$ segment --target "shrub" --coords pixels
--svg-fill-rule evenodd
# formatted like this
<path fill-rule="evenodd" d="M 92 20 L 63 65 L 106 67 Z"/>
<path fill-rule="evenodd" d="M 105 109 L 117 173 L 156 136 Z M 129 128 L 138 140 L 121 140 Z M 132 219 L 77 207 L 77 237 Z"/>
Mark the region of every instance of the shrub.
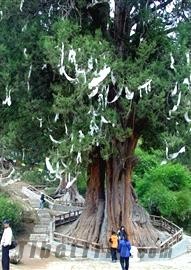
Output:
<path fill-rule="evenodd" d="M 151 214 L 156 214 L 164 216 L 177 223 L 184 227 L 188 226 L 191 213 L 191 195 L 190 197 L 191 187 L 190 185 L 191 181 L 191 175 L 187 168 L 179 164 L 168 164 L 163 166 L 159 165 L 151 170 L 144 174 L 143 178 L 136 183 L 136 187 L 139 198 L 143 205 L 148 209 Z"/>
<path fill-rule="evenodd" d="M 153 168 L 154 168 L 160 164 L 161 156 L 161 152 L 157 150 L 148 153 L 140 148 L 137 148 L 135 153 L 138 158 L 138 163 L 134 171 L 133 178 L 134 182 L 141 180 L 145 173 L 146 173 Z"/>
<path fill-rule="evenodd" d="M 17 203 L 12 201 L 5 195 L 1 193 L 0 196 L 0 224 L 2 228 L 2 222 L 5 218 L 6 219 L 10 220 L 11 224 L 12 227 L 14 231 L 18 231 L 20 226 L 19 226 L 21 222 L 22 218 L 22 210 L 21 206 Z"/>

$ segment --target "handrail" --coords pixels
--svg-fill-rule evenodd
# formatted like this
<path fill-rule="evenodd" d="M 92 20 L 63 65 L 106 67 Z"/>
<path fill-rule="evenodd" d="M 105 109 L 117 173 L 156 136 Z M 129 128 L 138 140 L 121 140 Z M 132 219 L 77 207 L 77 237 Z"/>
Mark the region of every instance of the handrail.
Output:
<path fill-rule="evenodd" d="M 41 193 L 41 191 L 40 191 L 36 188 L 30 185 L 27 187 L 27 188 L 32 191 L 38 194 L 39 196 Z M 48 202 L 53 204 L 54 203 L 54 199 L 46 194 L 44 194 L 45 201 L 46 199 Z"/>
<path fill-rule="evenodd" d="M 169 225 L 170 224 L 179 230 L 181 228 L 172 222 L 168 220 L 162 216 L 161 215 L 162 220 L 166 221 Z"/>
<path fill-rule="evenodd" d="M 175 224 L 172 222 L 168 220 L 162 216 L 150 215 L 151 221 L 153 221 L 153 218 L 158 220 L 161 221 L 162 221 L 162 220 L 166 222 L 170 225 L 171 225 L 177 229 L 180 230 L 180 227 Z"/>
<path fill-rule="evenodd" d="M 173 235 L 167 239 L 163 242 L 161 243 L 160 248 L 162 250 L 163 250 L 170 247 L 174 244 L 175 244 L 181 240 L 182 240 L 183 234 L 183 229 L 181 229 L 178 231 Z"/>
<path fill-rule="evenodd" d="M 166 249 L 170 247 L 174 244 L 178 242 L 182 239 L 183 235 L 183 229 L 178 226 L 172 222 L 161 216 L 159 216 L 151 215 L 151 222 L 158 221 L 162 224 L 159 225 L 164 229 L 168 231 L 168 232 L 172 234 L 171 236 L 160 244 L 160 249 L 162 250 Z"/>
<path fill-rule="evenodd" d="M 82 210 L 75 210 L 73 211 L 72 211 L 65 213 L 53 215 L 56 217 L 60 217 L 59 218 L 69 215 L 70 216 L 75 216 L 80 215 L 82 212 Z M 72 215 L 73 212 L 74 215 Z M 77 215 L 76 214 L 77 212 Z"/>
<path fill-rule="evenodd" d="M 63 201 L 63 199 L 61 198 L 56 198 L 58 199 L 54 199 L 55 203 L 68 206 L 69 206 L 84 207 L 84 203 L 77 202 L 67 201 Z"/>
<path fill-rule="evenodd" d="M 61 214 L 54 215 L 54 219 L 52 223 L 52 228 L 54 228 L 58 226 L 63 225 L 69 222 L 71 222 L 75 220 L 81 215 L 82 211 L 83 210 L 77 210 L 73 211 Z"/>
<path fill-rule="evenodd" d="M 54 239 L 55 241 L 60 239 L 61 237 L 61 243 L 71 244 L 74 245 L 82 247 L 91 248 L 95 250 L 108 249 L 108 247 L 103 248 L 99 243 L 91 242 L 88 241 L 83 239 L 73 237 L 62 234 L 55 232 L 54 233 Z"/>
<path fill-rule="evenodd" d="M 167 223 L 170 226 L 176 229 L 176 232 L 171 236 L 160 244 L 160 247 L 137 247 L 140 253 L 142 251 L 146 252 L 150 252 L 150 250 L 154 250 L 156 252 L 164 251 L 164 250 L 169 248 L 170 247 L 174 244 L 178 242 L 182 239 L 183 229 L 179 228 L 177 225 L 161 216 L 162 217 L 158 216 L 151 215 L 151 221 L 153 221 L 152 217 L 153 218 L 156 219 L 159 221 L 161 221 L 161 228 L 163 225 L 166 230 L 165 224 L 163 224 L 163 221 Z M 108 250 L 108 247 L 104 247 L 98 243 L 93 242 L 89 242 L 86 240 L 76 238 L 62 234 L 55 232 L 53 232 L 53 236 L 54 240 L 59 240 L 59 238 L 62 243 L 65 241 L 69 244 L 71 244 L 79 246 L 90 247 L 93 249 L 104 250 Z M 56 215 L 59 216 L 64 216 L 70 213 L 66 213 L 61 215 Z M 84 242 L 84 246 L 83 244 Z"/>
<path fill-rule="evenodd" d="M 69 202 L 64 202 L 60 200 L 54 199 L 48 195 L 46 194 L 44 194 L 44 197 L 46 201 L 52 204 L 57 204 L 67 206 L 69 205 L 79 207 L 84 207 L 84 203 L 75 202 L 67 201 Z M 28 185 L 27 188 L 32 191 L 39 195 L 41 194 L 41 191 L 40 191 L 35 187 L 31 185 Z"/>
<path fill-rule="evenodd" d="M 105 247 L 98 243 L 92 242 L 90 242 L 86 240 L 78 238 L 73 237 L 66 235 L 60 233 L 54 232 L 54 240 L 57 241 L 60 239 L 61 241 L 61 243 L 65 243 L 74 245 L 78 246 L 89 247 L 94 250 L 100 250 L 102 251 L 110 249 L 108 248 L 110 247 L 106 246 Z M 151 250 L 155 250 L 157 251 L 161 248 L 153 247 L 137 247 L 138 250 L 147 250 L 145 251 Z M 86 245 L 82 245 L 83 242 Z"/>
<path fill-rule="evenodd" d="M 137 247 L 139 251 L 140 250 L 147 250 L 147 251 L 151 249 L 154 250 L 162 250 L 160 251 L 167 249 L 173 245 L 181 240 L 183 236 L 183 229 L 177 226 L 177 225 L 163 217 L 162 216 L 150 215 L 151 221 L 155 226 L 159 226 L 161 227 L 167 231 L 172 234 L 171 236 L 160 244 L 160 247 Z M 52 223 L 52 228 L 56 228 L 56 222 L 61 221 L 62 221 L 61 225 L 62 224 L 73 221 L 82 214 L 82 210 L 77 210 L 75 211 L 69 212 L 62 214 L 56 215 L 54 216 L 54 220 Z M 73 241 L 75 239 L 75 243 L 82 242 L 89 246 L 95 246 L 100 248 L 98 249 L 109 249 L 105 247 L 104 247 L 97 243 L 92 243 L 85 240 L 81 239 L 73 238 Z M 45 199 L 45 200 L 52 204 L 54 204 L 58 203 L 56 200 L 49 196 L 45 194 L 44 193 Z M 53 230 L 53 237 L 54 239 L 56 235 L 61 237 L 61 242 L 63 238 L 72 239 L 71 237 L 57 233 Z M 39 195 L 42 193 L 36 188 L 30 185 L 27 188 L 32 191 Z M 65 205 L 69 205 L 67 204 L 69 203 L 73 206 L 82 206 L 82 204 L 80 203 L 67 202 L 63 202 L 59 204 Z"/>

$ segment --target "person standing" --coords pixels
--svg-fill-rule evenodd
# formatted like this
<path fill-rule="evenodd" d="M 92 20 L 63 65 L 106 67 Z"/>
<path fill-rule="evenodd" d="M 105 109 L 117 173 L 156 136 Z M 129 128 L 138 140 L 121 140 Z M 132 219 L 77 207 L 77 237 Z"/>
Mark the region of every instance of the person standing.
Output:
<path fill-rule="evenodd" d="M 119 246 L 120 258 L 120 262 L 122 269 L 123 270 L 128 270 L 129 268 L 129 258 L 131 254 L 130 255 L 131 245 L 129 241 L 126 236 L 122 236 L 122 238 L 119 242 Z"/>
<path fill-rule="evenodd" d="M 117 233 L 118 237 L 119 241 L 120 240 L 125 237 L 126 239 L 127 237 L 127 233 L 124 226 L 121 226 Z"/>
<path fill-rule="evenodd" d="M 8 220 L 4 220 L 3 222 L 4 230 L 1 241 L 2 253 L 2 270 L 9 270 L 10 268 L 10 262 L 9 253 L 9 249 L 11 245 L 13 234 L 12 235 L 12 230 L 10 226 L 10 224 Z"/>
<path fill-rule="evenodd" d="M 43 209 L 44 208 L 45 200 L 45 196 L 42 192 L 40 199 L 40 209 Z"/>
<path fill-rule="evenodd" d="M 110 238 L 109 241 L 111 244 L 111 252 L 112 262 L 116 262 L 117 260 L 117 253 L 118 243 L 118 239 L 117 235 L 113 230 Z"/>

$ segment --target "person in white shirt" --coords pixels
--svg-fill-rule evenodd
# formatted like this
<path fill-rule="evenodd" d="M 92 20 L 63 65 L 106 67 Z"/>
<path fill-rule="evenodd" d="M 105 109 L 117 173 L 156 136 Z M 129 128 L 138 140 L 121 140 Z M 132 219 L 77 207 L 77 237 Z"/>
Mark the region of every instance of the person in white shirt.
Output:
<path fill-rule="evenodd" d="M 3 223 L 4 227 L 4 231 L 1 239 L 2 255 L 2 270 L 9 270 L 10 268 L 9 250 L 12 241 L 13 233 L 12 235 L 12 230 L 10 226 L 10 224 L 8 220 L 4 220 Z"/>

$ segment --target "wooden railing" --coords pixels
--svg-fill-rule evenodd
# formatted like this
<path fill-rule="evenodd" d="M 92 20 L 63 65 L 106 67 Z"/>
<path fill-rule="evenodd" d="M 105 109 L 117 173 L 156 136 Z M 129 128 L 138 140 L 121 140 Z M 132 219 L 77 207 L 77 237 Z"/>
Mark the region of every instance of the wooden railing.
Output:
<path fill-rule="evenodd" d="M 100 250 L 102 249 L 100 244 L 92 242 L 89 242 L 85 240 L 73 237 L 72 237 L 55 232 L 54 233 L 54 241 L 64 244 L 71 245 L 78 247 L 85 248 L 89 248 L 95 250 Z"/>
<path fill-rule="evenodd" d="M 167 239 L 161 243 L 159 247 L 137 247 L 138 251 L 141 253 L 147 253 L 154 252 L 156 253 L 161 252 L 168 249 L 181 240 L 183 236 L 183 230 L 180 228 L 175 224 L 162 217 L 151 215 L 151 221 L 154 226 L 166 231 L 170 233 L 172 235 Z M 87 240 L 80 239 L 55 232 L 54 231 L 53 236 L 54 241 L 66 244 L 74 245 L 78 247 L 89 248 L 95 250 L 107 251 L 108 249 L 108 245 L 107 247 L 103 247 L 103 246 L 97 243 L 91 242 L 85 241 Z M 69 218 L 68 213 L 61 215 L 59 215 L 58 224 L 62 219 L 67 218 Z M 58 226 L 60 225 L 55 225 L 57 224 L 54 225 Z M 71 212 L 70 215 L 71 217 Z"/>
<path fill-rule="evenodd" d="M 72 245 L 78 247 L 85 248 L 89 248 L 95 250 L 103 250 L 103 248 L 100 244 L 93 242 L 89 242 L 86 240 L 73 237 L 58 233 L 54 231 L 53 234 L 53 240 L 60 243 L 65 244 Z M 54 216 L 53 225 L 53 230 L 55 230 L 55 228 L 59 226 L 67 223 L 72 222 L 78 218 L 81 215 L 82 211 L 83 210 L 81 210 L 72 211 L 72 212 L 56 215 Z"/>
<path fill-rule="evenodd" d="M 151 215 L 151 221 L 154 226 L 166 231 L 171 234 L 171 236 L 160 244 L 160 250 L 165 250 L 171 247 L 178 242 L 182 240 L 183 236 L 183 229 L 177 226 L 177 225 L 161 216 L 157 216 Z"/>
<path fill-rule="evenodd" d="M 70 212 L 57 215 L 54 216 L 54 219 L 55 227 L 59 227 L 58 226 L 66 224 L 74 221 L 81 215 L 82 211 L 83 210 L 74 210 L 76 211 L 72 211 Z"/>
<path fill-rule="evenodd" d="M 60 198 L 55 199 L 55 203 L 64 205 L 69 206 L 84 207 L 84 203 L 69 201 L 64 201 L 62 197 Z"/>
<path fill-rule="evenodd" d="M 84 207 L 84 203 L 75 202 L 69 201 L 64 201 L 60 199 L 54 199 L 50 196 L 44 193 L 43 192 L 45 200 L 46 201 L 52 205 L 61 204 L 59 205 L 67 206 Z M 36 194 L 40 196 L 42 192 L 43 191 L 41 191 L 36 187 L 30 185 L 26 188 L 28 189 Z"/>
<path fill-rule="evenodd" d="M 26 188 L 40 196 L 42 192 L 40 191 L 36 188 L 30 185 Z M 54 204 L 54 199 L 51 197 L 45 194 L 44 195 L 45 201 L 46 201 L 51 204 Z"/>
<path fill-rule="evenodd" d="M 85 240 L 72 237 L 55 232 L 56 227 L 67 223 L 72 222 L 78 218 L 81 214 L 83 210 L 76 210 L 78 211 L 74 211 L 58 215 L 55 216 L 53 221 L 52 224 L 52 230 L 53 238 L 55 241 L 59 241 L 62 243 L 72 244 L 78 246 L 89 247 L 93 249 L 107 250 L 108 248 L 109 247 L 104 247 L 97 243 L 95 243 L 89 242 Z M 157 252 L 159 251 L 163 251 L 167 249 L 168 249 L 181 240 L 182 240 L 183 234 L 183 229 L 182 229 L 172 222 L 160 216 L 150 215 L 151 221 L 154 226 L 166 231 L 171 235 L 170 237 L 161 243 L 159 247 L 137 247 L 140 252 L 148 253 L 152 250 Z M 60 201 L 60 205 L 67 205 L 83 207 L 83 204 L 72 202 L 66 202 Z M 51 204 L 58 204 L 58 201 L 49 196 L 45 194 L 44 193 L 45 199 L 45 200 Z M 32 186 L 28 186 L 27 188 L 31 191 L 40 196 L 41 195 L 41 191 L 40 191 L 36 188 Z"/>
<path fill-rule="evenodd" d="M 161 250 L 165 250 L 171 247 L 175 244 L 182 240 L 183 236 L 183 229 L 181 229 L 178 231 L 173 235 L 167 239 L 163 242 L 161 243 L 160 248 Z"/>
<path fill-rule="evenodd" d="M 154 226 L 166 231 L 171 234 L 174 234 L 181 229 L 181 228 L 177 226 L 177 225 L 172 222 L 161 216 L 150 215 L 151 221 Z"/>

